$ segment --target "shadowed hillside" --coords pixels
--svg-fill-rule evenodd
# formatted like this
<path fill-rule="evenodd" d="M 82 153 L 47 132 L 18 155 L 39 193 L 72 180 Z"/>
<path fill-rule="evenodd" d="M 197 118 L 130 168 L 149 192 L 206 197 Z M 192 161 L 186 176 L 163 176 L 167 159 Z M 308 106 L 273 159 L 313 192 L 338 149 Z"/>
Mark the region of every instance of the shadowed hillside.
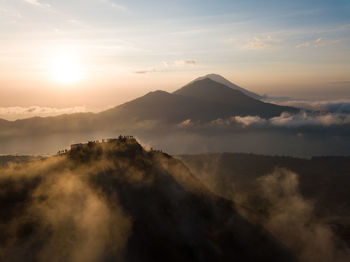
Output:
<path fill-rule="evenodd" d="M 249 154 L 219 153 L 192 155 L 178 156 L 191 170 L 200 181 L 215 193 L 235 202 L 241 213 L 250 220 L 263 226 L 301 257 L 303 261 L 348 261 L 350 257 L 350 161 L 349 157 L 315 157 L 308 159 L 278 156 L 268 156 Z"/>
<path fill-rule="evenodd" d="M 241 91 L 242 92 L 248 96 L 253 98 L 255 99 L 259 99 L 259 100 L 263 98 L 263 96 L 257 94 L 241 87 L 231 82 L 220 75 L 218 74 L 209 74 L 198 78 L 191 82 L 191 83 L 195 82 L 199 80 L 208 79 L 210 79 L 221 84 L 222 84 L 235 90 Z"/>
<path fill-rule="evenodd" d="M 295 261 L 292 257 L 270 236 L 263 229 L 248 222 L 235 211 L 232 202 L 216 196 L 208 191 L 189 171 L 180 161 L 158 151 L 145 151 L 134 138 L 120 137 L 121 138 L 101 143 L 76 144 L 66 153 L 40 160 L 19 164 L 10 164 L 0 170 L 0 201 L 1 205 L 0 222 L 0 261 L 172 261 Z"/>
<path fill-rule="evenodd" d="M 198 80 L 187 85 L 171 94 L 163 91 L 152 92 L 142 97 L 119 106 L 101 114 L 103 115 L 122 115 L 130 117 L 131 119 L 144 120 L 153 120 L 164 121 L 172 123 L 178 123 L 188 119 L 205 122 L 227 117 L 252 115 L 267 118 L 278 116 L 283 112 L 289 112 L 294 113 L 300 111 L 294 108 L 265 103 L 250 97 L 240 91 L 231 88 L 207 78 L 202 80 Z"/>

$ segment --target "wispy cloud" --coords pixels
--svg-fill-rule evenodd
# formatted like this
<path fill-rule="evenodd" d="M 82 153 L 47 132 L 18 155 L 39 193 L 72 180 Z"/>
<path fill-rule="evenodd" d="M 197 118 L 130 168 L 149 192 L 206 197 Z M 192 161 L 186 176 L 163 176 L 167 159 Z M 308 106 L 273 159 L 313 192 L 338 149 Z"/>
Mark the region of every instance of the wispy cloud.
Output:
<path fill-rule="evenodd" d="M 312 41 L 309 41 L 296 45 L 296 48 L 310 47 L 311 46 L 315 47 L 319 46 L 321 42 L 324 39 L 321 37 L 318 38 Z"/>
<path fill-rule="evenodd" d="M 241 48 L 245 49 L 262 49 L 268 46 L 268 44 L 262 40 L 257 37 L 255 37 L 251 40 L 248 43 Z"/>
<path fill-rule="evenodd" d="M 350 28 L 350 24 L 348 24 L 341 26 L 341 28 L 339 29 L 344 30 L 349 30 Z"/>
<path fill-rule="evenodd" d="M 321 43 L 317 45 L 314 46 L 316 47 L 323 47 L 335 45 L 341 42 L 343 40 L 339 39 L 334 39 L 336 40 L 329 41 L 325 42 L 327 41 Z"/>
<path fill-rule="evenodd" d="M 297 48 L 309 47 L 311 45 L 310 42 L 306 42 L 296 45 L 296 49 Z"/>
<path fill-rule="evenodd" d="M 176 60 L 175 62 L 174 60 L 174 65 L 177 66 L 192 65 L 196 65 L 197 63 L 197 61 L 193 60 Z"/>
<path fill-rule="evenodd" d="M 45 4 L 41 2 L 38 1 L 40 0 L 22 0 L 25 2 L 29 4 L 41 7 L 50 7 L 50 6 L 49 4 Z"/>
<path fill-rule="evenodd" d="M 261 38 L 259 37 L 255 37 L 247 42 L 246 44 L 242 46 L 242 49 L 254 50 L 255 49 L 263 49 L 274 44 L 283 42 L 283 40 L 275 38 L 271 37 L 273 36 L 267 35 L 269 36 Z"/>
<path fill-rule="evenodd" d="M 38 0 L 23 0 L 26 2 L 30 4 L 35 5 L 41 6 L 41 3 L 38 2 Z"/>
<path fill-rule="evenodd" d="M 113 8 L 118 10 L 121 11 L 127 11 L 128 9 L 127 10 L 126 6 L 120 4 L 115 2 L 112 0 L 100 0 L 100 1 L 109 5 Z"/>
<path fill-rule="evenodd" d="M 337 39 L 329 41 L 326 41 L 321 37 L 318 38 L 312 41 L 309 41 L 296 45 L 296 48 L 313 47 L 322 47 L 334 45 L 339 43 L 343 40 L 340 39 Z"/>
<path fill-rule="evenodd" d="M 145 69 L 139 70 L 134 71 L 134 73 L 139 74 L 145 74 L 155 72 L 160 72 L 169 71 L 181 68 L 185 68 L 189 66 L 193 66 L 197 65 L 198 62 L 196 60 L 190 59 L 179 59 L 181 60 L 176 60 L 171 62 L 163 61 L 158 65 L 156 66 Z"/>
<path fill-rule="evenodd" d="M 323 38 L 321 37 L 319 38 L 314 41 L 316 43 L 320 43 L 321 42 Z"/>
<path fill-rule="evenodd" d="M 151 68 L 147 69 L 134 71 L 134 73 L 139 74 L 145 74 L 154 72 L 158 71 L 154 68 Z"/>

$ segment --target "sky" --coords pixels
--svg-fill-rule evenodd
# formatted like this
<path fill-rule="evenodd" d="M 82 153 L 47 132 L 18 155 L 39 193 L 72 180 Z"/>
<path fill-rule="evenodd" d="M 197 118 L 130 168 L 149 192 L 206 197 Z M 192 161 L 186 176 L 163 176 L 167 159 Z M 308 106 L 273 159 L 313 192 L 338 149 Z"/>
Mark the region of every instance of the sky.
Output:
<path fill-rule="evenodd" d="M 221 74 L 232 82 L 256 93 L 319 100 L 350 98 L 350 0 L 300 0 L 290 1 L 278 0 L 255 1 L 213 0 L 147 0 L 0 0 L 0 113 L 17 108 L 53 109 L 62 112 L 100 110 L 117 105 L 145 94 L 150 91 L 159 89 L 171 92 L 200 76 L 210 73 Z"/>

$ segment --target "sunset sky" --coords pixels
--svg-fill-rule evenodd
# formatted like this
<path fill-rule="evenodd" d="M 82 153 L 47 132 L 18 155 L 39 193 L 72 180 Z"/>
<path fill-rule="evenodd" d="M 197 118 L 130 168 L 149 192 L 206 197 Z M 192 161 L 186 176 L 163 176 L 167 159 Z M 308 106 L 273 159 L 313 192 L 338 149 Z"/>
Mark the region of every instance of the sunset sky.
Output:
<path fill-rule="evenodd" d="M 179 0 L 168 1 L 100 0 L 0 0 L 0 108 L 37 106 L 41 107 L 102 109 L 122 103 L 156 89 L 172 91 L 201 75 L 216 73 L 245 88 L 260 94 L 301 97 L 312 99 L 350 99 L 350 0 L 289 1 Z"/>

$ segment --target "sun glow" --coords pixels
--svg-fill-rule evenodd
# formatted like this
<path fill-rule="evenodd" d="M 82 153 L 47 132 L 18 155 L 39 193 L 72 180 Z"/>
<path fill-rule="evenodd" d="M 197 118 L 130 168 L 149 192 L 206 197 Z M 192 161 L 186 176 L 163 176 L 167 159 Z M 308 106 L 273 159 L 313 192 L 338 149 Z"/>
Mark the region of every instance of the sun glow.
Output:
<path fill-rule="evenodd" d="M 54 57 L 52 60 L 51 72 L 54 79 L 58 82 L 65 84 L 71 84 L 76 82 L 82 79 L 82 67 L 79 61 L 78 57 L 73 54 L 69 53 L 63 53 Z"/>

